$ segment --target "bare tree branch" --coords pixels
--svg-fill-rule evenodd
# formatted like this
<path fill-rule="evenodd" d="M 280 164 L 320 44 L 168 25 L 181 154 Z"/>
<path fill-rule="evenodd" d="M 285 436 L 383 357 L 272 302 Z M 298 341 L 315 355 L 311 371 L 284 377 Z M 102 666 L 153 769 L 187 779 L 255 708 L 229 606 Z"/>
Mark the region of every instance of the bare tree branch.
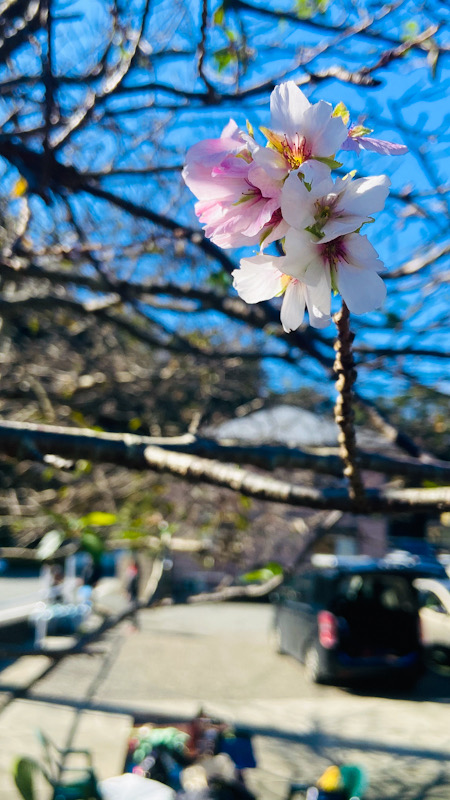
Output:
<path fill-rule="evenodd" d="M 234 490 L 251 497 L 294 505 L 322 509 L 353 510 L 353 504 L 346 490 L 332 489 L 320 491 L 313 488 L 301 488 L 283 481 L 262 476 L 219 461 L 211 456 L 219 455 L 224 459 L 243 454 L 241 448 L 226 448 L 210 445 L 208 458 L 192 454 L 193 445 L 191 434 L 182 440 L 172 439 L 167 449 L 167 441 L 127 434 L 108 434 L 92 431 L 81 431 L 48 426 L 9 422 L 0 424 L 0 450 L 10 456 L 33 460 L 48 453 L 72 459 L 81 459 L 118 464 L 133 469 L 148 469 L 172 474 L 194 482 L 202 481 Z M 450 502 L 450 489 L 445 488 L 435 490 L 411 489 L 398 489 L 367 490 L 366 512 L 396 512 L 408 510 L 445 510 Z M 313 464 L 317 470 L 317 462 L 299 451 L 294 451 L 291 460 L 287 458 L 290 452 L 289 448 L 273 448 L 280 464 L 285 466 Z M 449 467 L 442 462 L 440 465 L 422 465 L 421 475 L 448 476 Z M 261 448 L 261 462 L 267 468 L 266 448 Z M 405 475 L 405 465 L 402 459 L 395 464 Z M 374 458 L 375 465 L 381 467 L 380 456 Z M 384 460 L 384 468 L 388 469 L 389 460 Z M 327 460 L 327 470 L 334 463 Z M 247 454 L 247 460 L 251 458 L 252 449 Z M 269 447 L 268 454 L 273 456 Z"/>

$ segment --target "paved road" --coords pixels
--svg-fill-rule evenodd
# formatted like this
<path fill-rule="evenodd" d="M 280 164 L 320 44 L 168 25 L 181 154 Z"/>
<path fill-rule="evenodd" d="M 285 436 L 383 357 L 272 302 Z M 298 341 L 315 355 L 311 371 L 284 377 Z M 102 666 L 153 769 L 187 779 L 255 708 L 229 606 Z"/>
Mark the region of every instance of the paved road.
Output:
<path fill-rule="evenodd" d="M 111 721 L 125 715 L 150 719 L 157 713 L 175 718 L 196 713 L 201 705 L 209 712 L 253 728 L 258 767 L 247 778 L 261 800 L 284 800 L 289 779 L 295 778 L 313 782 L 329 763 L 358 762 L 365 766 L 371 779 L 367 800 L 399 798 L 403 800 L 439 800 L 450 795 L 449 679 L 427 675 L 414 693 L 390 698 L 369 690 L 365 695 L 330 686 L 312 687 L 305 682 L 302 667 L 290 657 L 277 656 L 271 642 L 271 619 L 270 606 L 243 604 L 166 607 L 140 613 L 140 630 L 134 632 L 126 622 L 98 645 L 94 654 L 67 658 L 35 682 L 28 691 L 26 700 L 16 698 L 0 716 L 0 744 L 7 748 L 16 727 L 30 725 L 26 720 L 39 718 L 44 727 L 47 713 L 52 726 L 57 725 L 57 714 L 74 713 L 81 708 L 98 715 L 98 725 L 90 741 L 89 726 L 85 725 L 82 740 L 90 745 L 101 772 L 111 746 Z"/>
<path fill-rule="evenodd" d="M 23 604 L 33 599 L 37 599 L 41 596 L 42 582 L 37 578 L 33 578 L 13 575 L 9 576 L 7 574 L 0 576 L 0 609 L 7 608 L 15 604 Z"/>

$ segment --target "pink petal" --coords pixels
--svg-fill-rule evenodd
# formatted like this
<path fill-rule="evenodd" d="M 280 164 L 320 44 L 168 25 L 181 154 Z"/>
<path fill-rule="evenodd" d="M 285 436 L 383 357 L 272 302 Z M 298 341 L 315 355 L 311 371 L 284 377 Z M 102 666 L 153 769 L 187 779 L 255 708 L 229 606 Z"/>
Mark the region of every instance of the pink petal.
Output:
<path fill-rule="evenodd" d="M 223 249 L 238 248 L 246 246 L 250 246 L 259 244 L 259 235 L 249 237 L 239 232 L 227 233 L 214 232 L 210 237 L 211 241 L 219 247 L 223 248 Z"/>
<path fill-rule="evenodd" d="M 232 139 L 241 143 L 243 141 L 241 133 L 235 121 L 231 117 L 229 121 L 222 131 L 220 138 L 223 139 Z"/>
<path fill-rule="evenodd" d="M 252 185 L 258 188 L 263 196 L 269 198 L 279 197 L 281 193 L 282 180 L 275 180 L 267 174 L 267 172 L 261 167 L 254 164 L 249 165 L 248 174 L 248 179 Z"/>
<path fill-rule="evenodd" d="M 220 138 L 218 139 L 208 139 L 197 143 L 187 150 L 186 157 L 186 163 L 182 173 L 182 177 L 189 188 L 198 199 L 204 199 L 214 196 L 218 197 L 225 196 L 228 192 L 228 187 L 213 181 L 211 174 L 212 170 L 219 165 L 228 156 L 241 152 L 245 147 L 244 143 L 232 138 Z"/>
<path fill-rule="evenodd" d="M 252 155 L 254 161 L 258 166 L 262 167 L 269 177 L 280 182 L 286 177 L 288 170 L 287 164 L 282 154 L 268 147 L 258 147 L 253 150 Z"/>
<path fill-rule="evenodd" d="M 352 137 L 348 136 L 346 140 L 342 144 L 340 148 L 345 151 L 353 151 L 359 153 L 362 148 L 360 147 L 359 142 L 356 137 Z"/>
<path fill-rule="evenodd" d="M 260 200 L 249 208 L 249 204 L 242 204 L 243 207 L 248 208 L 246 216 L 248 223 L 243 229 L 243 232 L 250 236 L 261 234 L 263 227 L 270 222 L 274 212 L 279 208 L 279 200 L 276 198 L 266 200 L 265 198 L 260 198 Z"/>
<path fill-rule="evenodd" d="M 342 145 L 342 149 L 347 150 L 352 150 L 358 153 L 361 149 L 375 152 L 386 155 L 403 155 L 408 152 L 408 148 L 404 145 L 390 142 L 366 136 L 357 137 L 348 136 L 348 137 Z"/>

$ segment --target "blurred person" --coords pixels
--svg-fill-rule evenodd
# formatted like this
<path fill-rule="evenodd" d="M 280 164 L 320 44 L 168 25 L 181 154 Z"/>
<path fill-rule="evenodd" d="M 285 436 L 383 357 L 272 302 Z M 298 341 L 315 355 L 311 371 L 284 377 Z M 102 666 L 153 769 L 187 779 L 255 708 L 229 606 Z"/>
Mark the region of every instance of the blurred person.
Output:
<path fill-rule="evenodd" d="M 133 608 L 130 618 L 134 629 L 139 629 L 137 612 L 139 597 L 140 571 L 140 566 L 137 559 L 134 555 L 130 560 L 125 571 L 125 587 L 128 599 Z"/>

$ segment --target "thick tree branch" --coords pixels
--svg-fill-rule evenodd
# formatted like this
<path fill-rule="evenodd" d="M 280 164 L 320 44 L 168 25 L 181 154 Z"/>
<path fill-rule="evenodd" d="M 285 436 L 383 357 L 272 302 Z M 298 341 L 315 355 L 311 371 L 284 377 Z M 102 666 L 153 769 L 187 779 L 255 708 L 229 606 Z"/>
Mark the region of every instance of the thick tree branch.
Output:
<path fill-rule="evenodd" d="M 217 460 L 241 457 L 241 463 L 256 463 L 251 454 L 254 448 L 225 447 L 202 440 L 198 443 L 192 435 L 168 440 L 125 434 L 109 434 L 85 430 L 75 432 L 71 429 L 3 421 L 0 425 L 0 451 L 10 456 L 32 461 L 49 453 L 72 459 L 85 459 L 96 462 L 112 463 L 132 469 L 166 472 L 194 482 L 205 482 L 228 488 L 259 499 L 321 509 L 353 510 L 354 506 L 346 490 L 332 489 L 320 491 L 313 488 L 300 488 L 283 481 L 266 477 Z M 433 511 L 450 508 L 450 489 L 445 488 L 432 490 L 414 489 L 407 490 L 387 489 L 367 491 L 367 512 L 398 512 L 412 509 Z M 271 464 L 278 466 L 316 469 L 321 460 L 288 448 L 256 448 L 259 458 L 258 466 Z M 448 480 L 449 468 L 444 461 L 439 465 L 422 465 L 421 475 L 438 475 Z M 388 459 L 383 463 L 386 469 L 398 468 L 405 475 L 405 460 L 392 463 Z M 322 462 L 323 466 L 333 469 L 333 460 Z M 208 452 L 208 457 L 191 454 L 196 451 L 202 453 Z M 379 455 L 373 463 L 382 466 Z M 417 478 L 418 469 L 410 465 Z"/>

